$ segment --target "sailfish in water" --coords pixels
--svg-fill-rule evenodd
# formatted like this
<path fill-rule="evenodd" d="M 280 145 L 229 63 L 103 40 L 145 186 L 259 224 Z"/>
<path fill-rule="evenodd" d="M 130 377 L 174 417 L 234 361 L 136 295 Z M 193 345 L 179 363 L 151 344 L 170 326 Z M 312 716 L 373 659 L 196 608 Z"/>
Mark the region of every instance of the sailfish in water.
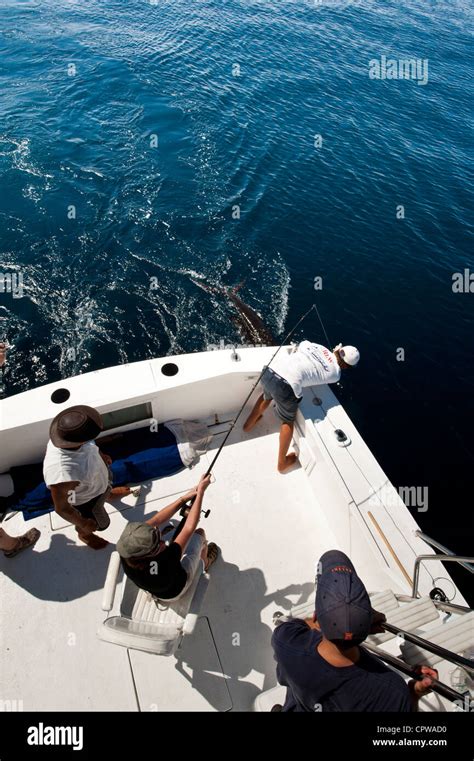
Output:
<path fill-rule="evenodd" d="M 194 284 L 206 291 L 224 296 L 232 307 L 235 313 L 232 320 L 237 327 L 244 341 L 254 345 L 275 345 L 276 341 L 270 330 L 265 325 L 261 317 L 253 309 L 243 302 L 237 294 L 244 283 L 234 287 L 212 286 L 193 280 Z"/>

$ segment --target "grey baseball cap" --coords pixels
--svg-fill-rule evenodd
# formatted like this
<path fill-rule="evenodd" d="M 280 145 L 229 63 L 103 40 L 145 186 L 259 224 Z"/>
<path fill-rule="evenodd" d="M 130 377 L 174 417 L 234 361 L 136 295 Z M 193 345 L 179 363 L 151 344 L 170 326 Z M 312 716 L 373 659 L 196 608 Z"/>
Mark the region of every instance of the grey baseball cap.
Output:
<path fill-rule="evenodd" d="M 155 554 L 159 547 L 161 539 L 159 530 L 146 523 L 136 522 L 129 522 L 123 531 L 121 536 L 116 545 L 116 548 L 122 558 L 144 557 Z"/>
<path fill-rule="evenodd" d="M 373 612 L 369 596 L 363 583 L 357 574 L 351 561 L 344 553 L 337 550 L 333 550 L 322 554 L 318 566 L 316 597 L 315 605 L 317 618 L 324 637 L 330 640 L 357 640 L 362 641 L 369 635 Z"/>

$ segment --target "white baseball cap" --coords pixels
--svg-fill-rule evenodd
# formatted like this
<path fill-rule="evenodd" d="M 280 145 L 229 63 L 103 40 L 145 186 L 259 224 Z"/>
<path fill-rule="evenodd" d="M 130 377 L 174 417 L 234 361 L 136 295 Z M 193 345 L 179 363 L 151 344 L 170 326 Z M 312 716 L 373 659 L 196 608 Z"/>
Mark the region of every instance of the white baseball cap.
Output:
<path fill-rule="evenodd" d="M 357 348 L 353 346 L 349 345 L 343 346 L 340 342 L 334 349 L 334 354 L 337 350 L 341 358 L 346 364 L 352 366 L 356 366 L 360 359 L 360 354 Z"/>

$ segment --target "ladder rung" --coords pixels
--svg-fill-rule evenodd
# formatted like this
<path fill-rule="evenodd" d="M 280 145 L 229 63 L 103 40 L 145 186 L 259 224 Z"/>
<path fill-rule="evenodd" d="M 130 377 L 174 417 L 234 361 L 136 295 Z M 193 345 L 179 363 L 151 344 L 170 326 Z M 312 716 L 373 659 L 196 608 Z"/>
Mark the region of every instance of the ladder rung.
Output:
<path fill-rule="evenodd" d="M 412 602 L 404 604 L 395 610 L 386 614 L 387 622 L 407 631 L 411 631 L 435 620 L 439 620 L 439 614 L 432 600 L 429 597 L 416 599 Z M 371 635 L 369 641 L 375 644 L 380 644 L 397 636 L 391 632 L 387 632 L 382 634 Z"/>

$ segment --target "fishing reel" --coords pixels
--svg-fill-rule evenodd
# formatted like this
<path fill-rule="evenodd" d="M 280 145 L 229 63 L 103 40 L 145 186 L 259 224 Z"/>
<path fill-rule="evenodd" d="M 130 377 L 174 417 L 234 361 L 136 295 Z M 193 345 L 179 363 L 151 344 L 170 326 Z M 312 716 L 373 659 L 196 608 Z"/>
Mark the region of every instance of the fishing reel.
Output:
<path fill-rule="evenodd" d="M 186 502 L 180 510 L 180 516 L 185 519 L 189 516 L 190 511 L 192 507 L 193 501 L 189 500 L 190 501 Z M 206 518 L 207 519 L 210 514 L 210 509 L 209 509 L 204 510 L 203 508 L 200 512 L 203 514 L 204 518 Z"/>
<path fill-rule="evenodd" d="M 179 513 L 181 517 L 181 520 L 173 535 L 173 539 L 174 541 L 184 528 L 195 498 L 193 498 L 184 504 L 180 510 Z M 204 515 L 206 519 L 210 513 L 210 509 L 204 510 L 202 508 L 200 512 Z"/>

